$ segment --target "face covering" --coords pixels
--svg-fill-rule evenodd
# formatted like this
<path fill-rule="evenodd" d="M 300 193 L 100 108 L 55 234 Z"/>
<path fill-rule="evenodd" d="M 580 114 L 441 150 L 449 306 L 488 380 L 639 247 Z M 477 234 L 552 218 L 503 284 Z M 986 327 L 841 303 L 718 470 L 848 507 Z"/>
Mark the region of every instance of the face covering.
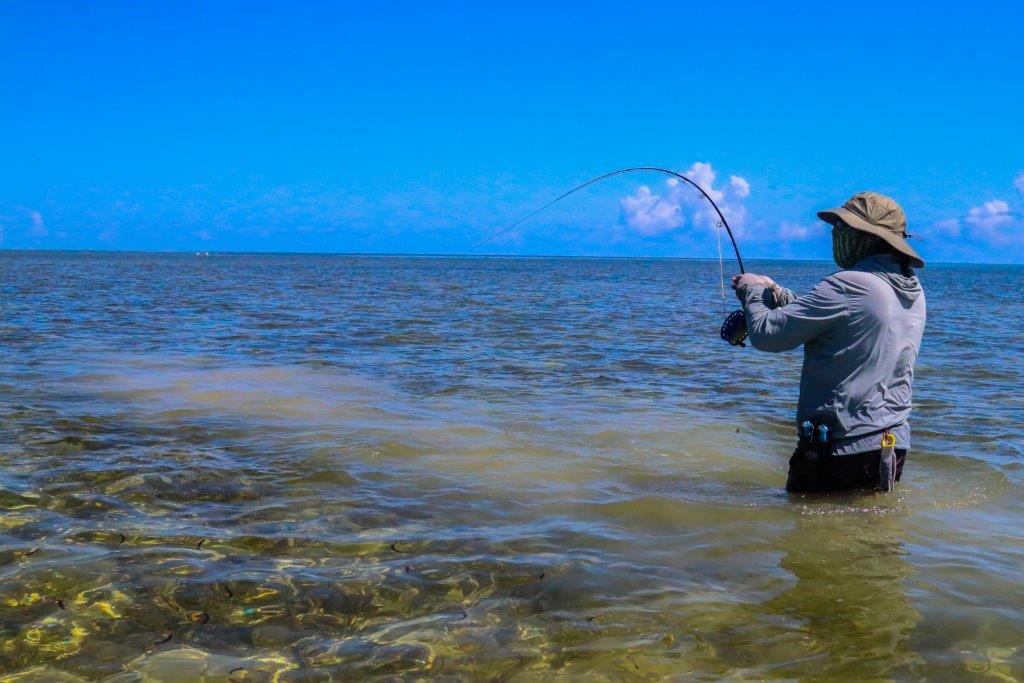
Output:
<path fill-rule="evenodd" d="M 841 222 L 835 225 L 832 232 L 833 242 L 833 257 L 835 262 L 840 268 L 847 269 L 874 253 L 877 241 L 874 236 L 850 227 Z"/>

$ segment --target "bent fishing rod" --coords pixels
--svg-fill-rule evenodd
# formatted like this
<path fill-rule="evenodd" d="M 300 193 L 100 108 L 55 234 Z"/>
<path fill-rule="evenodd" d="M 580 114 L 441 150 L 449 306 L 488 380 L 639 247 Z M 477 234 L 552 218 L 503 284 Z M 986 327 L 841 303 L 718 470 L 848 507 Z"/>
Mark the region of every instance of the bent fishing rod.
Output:
<path fill-rule="evenodd" d="M 709 194 L 697 183 L 683 174 L 662 167 L 642 166 L 620 169 L 597 176 L 569 190 L 476 244 L 472 249 L 472 252 L 504 234 L 562 200 L 589 186 L 609 178 L 629 173 L 640 172 L 656 172 L 666 174 L 695 188 L 704 199 L 713 207 L 719 218 L 716 227 L 725 229 L 732 245 L 741 275 L 746 272 L 735 237 L 722 211 Z M 721 338 L 734 346 L 745 346 L 744 341 L 747 335 L 745 316 L 742 310 L 736 310 L 728 315 L 722 325 L 720 332 Z"/>

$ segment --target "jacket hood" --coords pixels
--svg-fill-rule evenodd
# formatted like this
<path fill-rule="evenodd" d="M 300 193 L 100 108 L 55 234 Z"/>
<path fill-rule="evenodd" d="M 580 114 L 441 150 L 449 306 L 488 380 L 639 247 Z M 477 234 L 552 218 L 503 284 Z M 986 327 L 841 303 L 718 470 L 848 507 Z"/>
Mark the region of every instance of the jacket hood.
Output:
<path fill-rule="evenodd" d="M 910 302 L 914 301 L 920 297 L 923 291 L 920 282 L 913 269 L 908 269 L 911 274 L 907 275 L 903 273 L 901 261 L 897 256 L 889 254 L 882 254 L 872 256 L 860 262 L 850 270 L 869 272 L 879 277 L 888 283 L 900 298 Z"/>

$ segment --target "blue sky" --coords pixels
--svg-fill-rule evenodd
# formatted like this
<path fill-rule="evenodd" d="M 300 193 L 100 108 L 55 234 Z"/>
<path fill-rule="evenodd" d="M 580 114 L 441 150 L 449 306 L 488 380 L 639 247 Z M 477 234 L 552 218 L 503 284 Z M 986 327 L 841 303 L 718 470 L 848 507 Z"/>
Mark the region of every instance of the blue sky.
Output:
<path fill-rule="evenodd" d="M 227 3 L 3 2 L 0 6 L 0 248 L 47 248 L 458 253 L 576 183 L 617 167 L 653 164 L 690 172 L 720 191 L 749 257 L 829 258 L 829 242 L 813 213 L 866 188 L 890 194 L 903 204 L 926 260 L 1024 262 L 1024 40 L 1024 3 L 743 3 Z M 715 235 L 691 199 L 655 176 L 620 178 L 575 196 L 482 250 L 489 253 L 644 256 L 711 256 Z"/>

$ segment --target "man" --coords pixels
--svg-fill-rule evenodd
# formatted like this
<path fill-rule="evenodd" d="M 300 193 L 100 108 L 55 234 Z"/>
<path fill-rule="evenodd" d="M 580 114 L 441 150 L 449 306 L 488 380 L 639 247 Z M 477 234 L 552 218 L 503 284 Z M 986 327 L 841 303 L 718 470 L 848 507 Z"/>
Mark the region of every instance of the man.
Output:
<path fill-rule="evenodd" d="M 841 270 L 820 281 L 808 294 L 798 297 L 766 276 L 750 274 L 733 277 L 733 284 L 744 310 L 750 341 L 757 350 L 779 352 L 805 345 L 797 415 L 799 444 L 790 461 L 787 491 L 804 493 L 838 491 L 868 488 L 888 490 L 899 480 L 910 443 L 910 430 L 907 419 L 911 409 L 912 381 L 926 317 L 925 296 L 913 269 L 923 267 L 924 262 L 907 241 L 905 213 L 893 199 L 871 191 L 855 194 L 843 207 L 817 213 L 819 218 L 832 225 L 833 258 Z"/>

